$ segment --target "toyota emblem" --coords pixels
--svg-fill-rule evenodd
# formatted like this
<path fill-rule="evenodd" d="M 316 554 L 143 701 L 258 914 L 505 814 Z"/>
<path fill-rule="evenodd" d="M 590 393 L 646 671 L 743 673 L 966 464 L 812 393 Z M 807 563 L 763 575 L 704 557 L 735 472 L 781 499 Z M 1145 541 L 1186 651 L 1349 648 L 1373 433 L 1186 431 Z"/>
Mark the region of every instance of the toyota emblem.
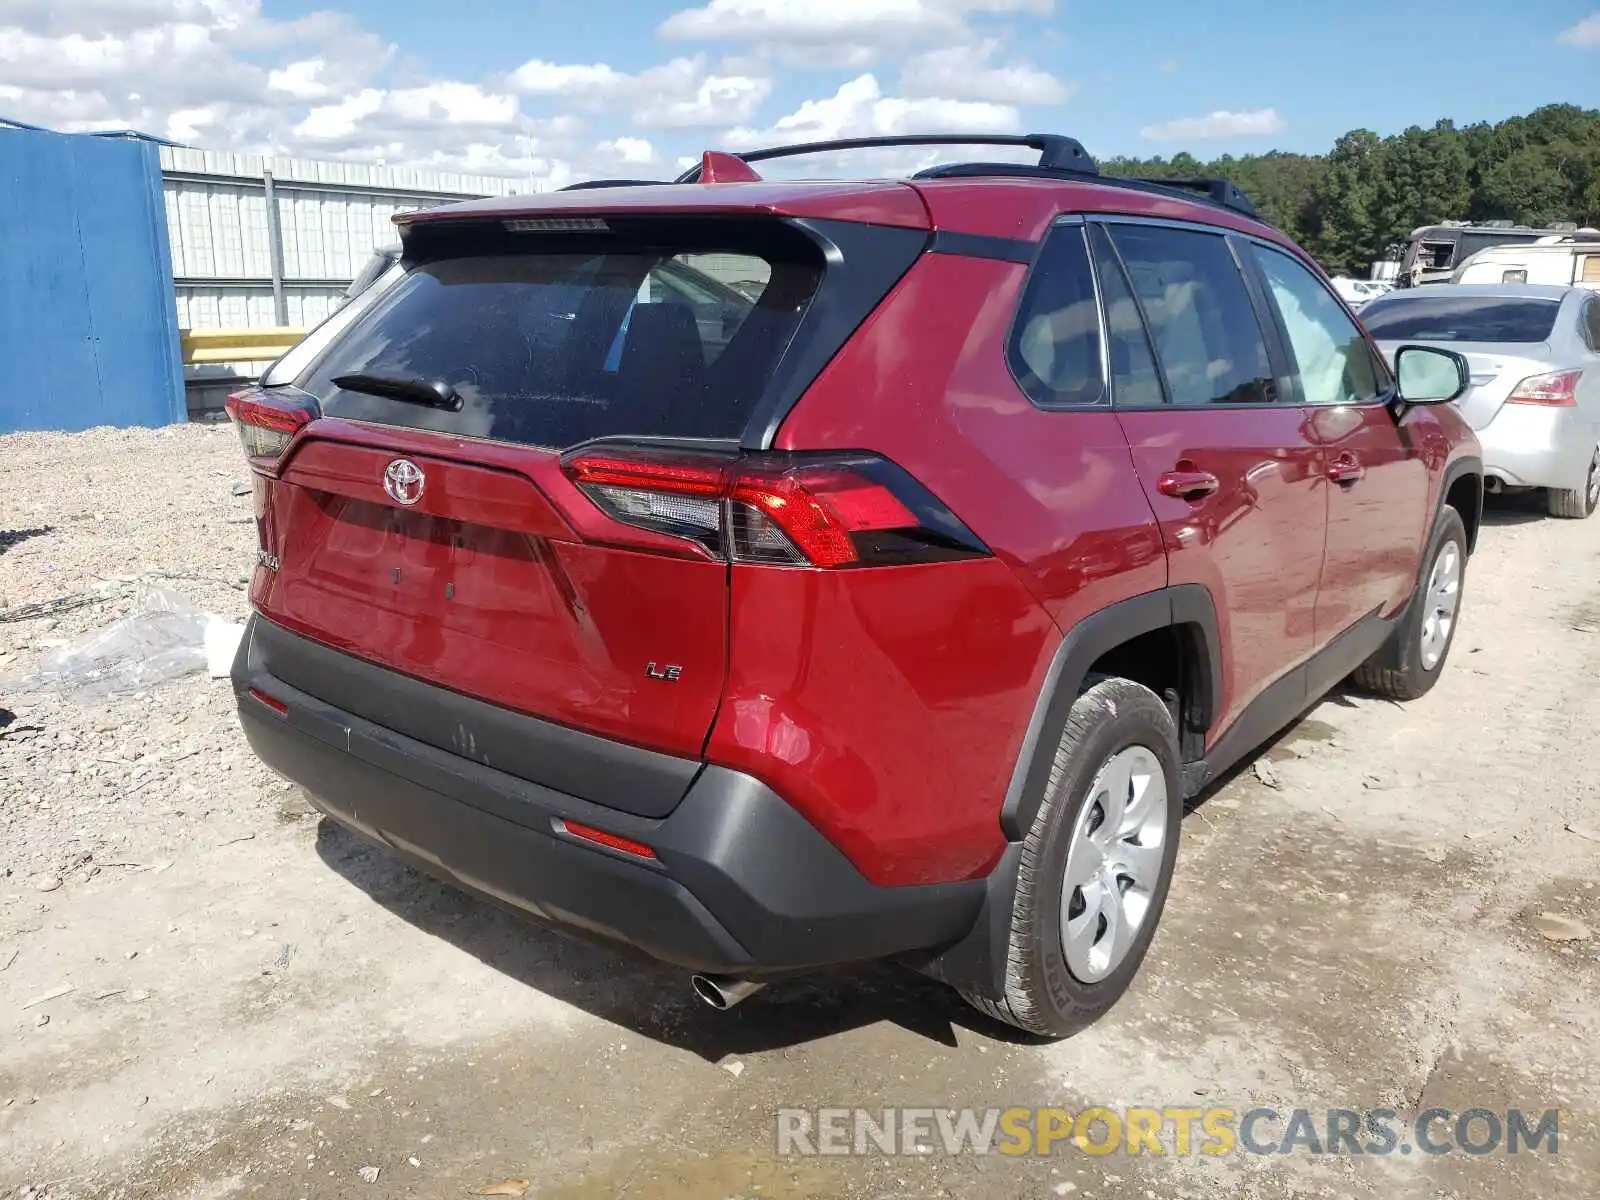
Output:
<path fill-rule="evenodd" d="M 390 498 L 402 505 L 413 505 L 419 501 L 424 491 L 425 479 L 423 471 L 412 460 L 398 459 L 389 463 L 384 472 L 383 486 Z"/>

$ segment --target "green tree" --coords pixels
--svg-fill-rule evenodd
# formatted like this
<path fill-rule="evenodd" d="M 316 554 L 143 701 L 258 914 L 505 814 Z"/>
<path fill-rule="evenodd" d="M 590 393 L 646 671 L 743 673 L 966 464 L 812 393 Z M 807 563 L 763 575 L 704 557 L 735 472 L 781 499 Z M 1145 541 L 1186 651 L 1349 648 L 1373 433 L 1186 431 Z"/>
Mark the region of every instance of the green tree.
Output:
<path fill-rule="evenodd" d="M 1600 225 L 1600 111 L 1559 103 L 1496 123 L 1479 122 L 1462 128 L 1444 119 L 1427 128 L 1415 126 L 1386 138 L 1366 129 L 1344 134 L 1325 156 L 1272 152 L 1258 155 L 1224 156 L 1205 163 L 1188 152 L 1147 159 L 1116 157 L 1101 162 L 1105 174 L 1151 178 L 1216 177 L 1229 179 L 1251 197 L 1261 217 L 1310 249 L 1328 269 L 1361 274 L 1418 226 L 1462 219 L 1505 219 L 1542 226 L 1564 221 Z"/>
<path fill-rule="evenodd" d="M 1399 232 L 1383 222 L 1380 207 L 1380 178 L 1385 167 L 1383 145 L 1378 135 L 1368 130 L 1356 130 L 1341 136 L 1327 158 L 1327 169 L 1313 190 L 1307 234 L 1310 249 L 1328 269 L 1364 273 L 1363 266 L 1380 257 Z"/>
<path fill-rule="evenodd" d="M 1463 139 L 1450 121 L 1441 121 L 1429 131 L 1414 127 L 1384 141 L 1380 152 L 1374 212 L 1375 225 L 1387 233 L 1387 241 L 1416 227 L 1461 217 L 1471 202 L 1470 158 Z"/>

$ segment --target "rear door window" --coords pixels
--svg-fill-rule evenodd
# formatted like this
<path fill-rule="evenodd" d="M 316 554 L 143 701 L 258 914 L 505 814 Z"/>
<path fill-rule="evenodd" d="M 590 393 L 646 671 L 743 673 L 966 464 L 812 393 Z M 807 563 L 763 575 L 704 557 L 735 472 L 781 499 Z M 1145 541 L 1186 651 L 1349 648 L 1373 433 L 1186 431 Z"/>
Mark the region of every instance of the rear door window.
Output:
<path fill-rule="evenodd" d="M 1014 375 L 1022 389 L 1037 406 L 1053 408 L 1101 404 L 1107 400 L 1102 360 L 1100 314 L 1082 224 L 1060 226 L 1050 233 L 1029 278 L 1007 351 Z"/>
<path fill-rule="evenodd" d="M 575 236 L 562 245 L 547 237 L 527 252 L 508 252 L 503 239 L 484 254 L 456 253 L 417 265 L 311 369 L 301 385 L 318 397 L 326 415 L 558 448 L 609 435 L 738 438 L 822 278 L 820 259 L 798 251 L 755 253 L 737 246 L 637 247 Z M 333 381 L 354 375 L 445 384 L 460 398 L 459 412 L 374 395 Z"/>
<path fill-rule="evenodd" d="M 1149 327 L 1173 405 L 1249 404 L 1271 402 L 1275 392 L 1266 348 L 1255 310 L 1232 252 L 1222 235 L 1153 225 L 1111 224 L 1109 229 Z"/>
<path fill-rule="evenodd" d="M 1121 408 L 1155 408 L 1165 403 L 1163 385 L 1139 307 L 1104 228 L 1097 225 L 1090 227 L 1090 239 L 1105 312 L 1109 339 L 1110 361 L 1114 404 Z"/>
<path fill-rule="evenodd" d="M 1315 405 L 1367 404 L 1377 396 L 1377 378 L 1368 345 L 1356 325 L 1333 296 L 1307 268 L 1284 253 L 1252 243 L 1251 250 L 1264 275 L 1297 367 L 1301 401 Z"/>

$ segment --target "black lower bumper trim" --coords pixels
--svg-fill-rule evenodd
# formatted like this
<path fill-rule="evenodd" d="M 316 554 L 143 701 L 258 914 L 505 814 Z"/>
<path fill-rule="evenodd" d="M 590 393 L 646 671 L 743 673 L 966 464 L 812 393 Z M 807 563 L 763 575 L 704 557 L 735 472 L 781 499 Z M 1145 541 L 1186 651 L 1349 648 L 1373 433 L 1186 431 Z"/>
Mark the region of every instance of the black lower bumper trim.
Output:
<path fill-rule="evenodd" d="M 753 777 L 715 767 L 703 768 L 676 809 L 661 819 L 638 817 L 535 784 L 372 724 L 288 686 L 271 675 L 253 649 L 255 617 L 233 669 L 243 728 L 254 751 L 274 770 L 304 787 L 320 810 L 435 875 L 553 925 L 632 946 L 654 958 L 694 970 L 738 974 L 770 973 L 887 957 L 952 944 L 970 931 L 985 897 L 983 880 L 902 888 L 874 886 L 798 812 Z M 589 825 L 650 845 L 658 857 L 653 863 L 573 841 L 557 832 L 557 819 Z M 252 686 L 289 705 L 283 717 L 248 694 Z M 373 666 L 375 687 L 390 673 Z"/>

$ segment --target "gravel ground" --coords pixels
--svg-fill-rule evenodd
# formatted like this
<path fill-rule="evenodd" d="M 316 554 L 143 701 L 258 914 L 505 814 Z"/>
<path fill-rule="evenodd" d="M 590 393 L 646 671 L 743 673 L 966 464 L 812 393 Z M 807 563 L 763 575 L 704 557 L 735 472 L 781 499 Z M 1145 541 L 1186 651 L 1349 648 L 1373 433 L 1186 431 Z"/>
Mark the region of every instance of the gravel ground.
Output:
<path fill-rule="evenodd" d="M 236 728 L 227 681 L 195 676 L 106 702 L 36 687 L 40 654 L 132 611 L 142 581 L 175 587 L 200 608 L 239 620 L 254 546 L 242 458 L 228 429 L 197 427 L 0 439 L 0 1197 L 36 1200 L 469 1196 L 504 1180 L 534 1197 L 983 1197 L 1526 1200 L 1600 1195 L 1600 739 L 1592 731 L 1600 690 L 1600 522 L 1546 521 L 1532 508 L 1495 507 L 1468 573 L 1463 625 L 1440 687 L 1411 706 L 1337 693 L 1189 814 L 1168 914 L 1136 987 L 1105 1021 L 1061 1045 L 1026 1045 L 979 1018 L 941 987 L 884 967 L 773 986 L 723 1016 L 692 1001 L 684 977 L 533 929 L 413 873 L 318 820 L 300 797 L 255 764 Z M 1396 1108 L 1563 1109 L 1559 1155 L 1083 1156 L 775 1159 L 774 1110 L 781 1106 L 1010 1105 Z"/>
<path fill-rule="evenodd" d="M 136 610 L 144 587 L 171 589 L 198 608 L 241 622 L 249 610 L 245 591 L 255 546 L 251 500 L 239 444 L 230 426 L 194 425 L 140 431 L 95 430 L 78 435 L 24 434 L 0 438 L 0 701 L 11 714 L 0 734 L 0 868 L 11 885 L 55 878 L 75 882 L 172 858 L 187 844 L 253 824 L 253 814 L 281 790 L 275 778 L 255 761 L 238 734 L 228 685 L 201 675 L 114 697 L 72 697 L 34 687 L 43 655 Z"/>

